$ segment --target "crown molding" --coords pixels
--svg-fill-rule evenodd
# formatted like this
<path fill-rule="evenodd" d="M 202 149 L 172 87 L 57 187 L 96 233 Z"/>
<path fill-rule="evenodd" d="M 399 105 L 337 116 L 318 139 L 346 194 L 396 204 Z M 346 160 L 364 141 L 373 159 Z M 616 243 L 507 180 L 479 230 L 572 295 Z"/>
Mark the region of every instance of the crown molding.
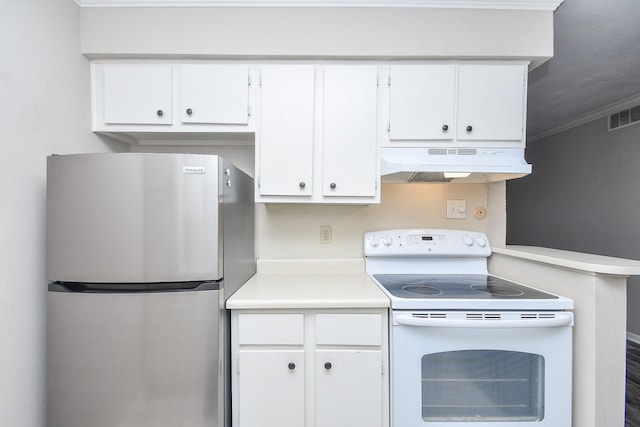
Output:
<path fill-rule="evenodd" d="M 73 0 L 81 7 L 334 7 L 338 8 L 343 7 L 397 8 L 416 7 L 424 8 L 485 9 L 526 10 L 544 10 L 555 11 L 564 0 Z"/>
<path fill-rule="evenodd" d="M 608 116 L 614 113 L 625 110 L 640 104 L 640 94 L 634 95 L 616 102 L 597 109 L 582 115 L 562 125 L 531 136 L 527 136 L 527 142 L 532 142 L 546 138 L 555 134 L 563 132 L 588 123 Z"/>

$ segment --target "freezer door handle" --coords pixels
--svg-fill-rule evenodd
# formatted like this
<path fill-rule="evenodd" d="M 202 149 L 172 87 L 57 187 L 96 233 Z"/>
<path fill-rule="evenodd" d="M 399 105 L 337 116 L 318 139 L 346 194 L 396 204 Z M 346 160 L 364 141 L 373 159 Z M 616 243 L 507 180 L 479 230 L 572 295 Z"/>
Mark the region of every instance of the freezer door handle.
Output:
<path fill-rule="evenodd" d="M 212 290 L 220 290 L 221 286 L 221 281 L 192 281 L 188 282 L 168 282 L 146 283 L 93 283 L 71 282 L 53 282 L 49 284 L 48 291 L 59 292 L 92 293 L 134 293 L 138 292 L 142 293 L 147 292 L 182 292 Z"/>
<path fill-rule="evenodd" d="M 422 327 L 439 327 L 462 328 L 531 328 L 572 326 L 573 322 L 573 316 L 569 313 L 560 313 L 551 318 L 530 318 L 502 320 L 503 319 L 457 319 L 435 318 L 427 318 L 414 315 L 399 315 L 395 317 L 396 323 L 400 325 Z"/>

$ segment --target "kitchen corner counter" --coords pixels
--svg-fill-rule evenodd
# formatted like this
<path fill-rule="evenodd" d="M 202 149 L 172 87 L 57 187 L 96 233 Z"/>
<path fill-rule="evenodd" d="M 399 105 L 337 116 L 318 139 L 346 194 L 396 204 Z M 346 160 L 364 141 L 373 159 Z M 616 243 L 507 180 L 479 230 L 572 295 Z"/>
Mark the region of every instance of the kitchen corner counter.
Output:
<path fill-rule="evenodd" d="M 504 255 L 525 260 L 538 262 L 552 265 L 563 268 L 567 268 L 579 271 L 610 275 L 629 276 L 640 275 L 640 261 L 583 253 L 540 247 L 509 245 L 507 246 L 492 246 L 492 252 L 498 254 Z"/>
<path fill-rule="evenodd" d="M 227 300 L 226 308 L 231 309 L 252 309 L 357 308 L 387 308 L 391 304 L 386 296 L 368 276 L 365 272 L 363 259 L 348 259 L 346 260 L 258 260 L 258 271 L 252 278 Z"/>
<path fill-rule="evenodd" d="M 625 381 L 627 276 L 640 275 L 640 261 L 601 256 L 540 247 L 518 246 L 494 246 L 488 261 L 489 273 L 570 298 L 574 301 L 573 366 L 573 427 L 594 427 L 624 426 L 625 417 Z"/>

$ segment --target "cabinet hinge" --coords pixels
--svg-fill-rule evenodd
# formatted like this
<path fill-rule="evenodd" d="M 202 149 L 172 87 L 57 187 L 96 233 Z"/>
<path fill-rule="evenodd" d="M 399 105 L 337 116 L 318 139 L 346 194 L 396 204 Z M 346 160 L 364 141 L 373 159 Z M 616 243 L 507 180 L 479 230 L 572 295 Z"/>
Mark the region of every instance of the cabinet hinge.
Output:
<path fill-rule="evenodd" d="M 249 73 L 248 76 L 248 86 L 251 86 L 252 82 L 251 73 Z"/>
<path fill-rule="evenodd" d="M 385 366 L 384 361 L 381 361 L 381 374 L 384 375 L 385 371 Z"/>
<path fill-rule="evenodd" d="M 239 358 L 236 362 L 236 371 L 238 375 L 240 372 L 240 365 Z"/>
<path fill-rule="evenodd" d="M 259 86 L 262 87 L 262 75 L 260 72 L 259 77 Z"/>
<path fill-rule="evenodd" d="M 391 74 L 389 74 L 388 77 L 387 85 L 390 86 L 391 84 Z"/>
<path fill-rule="evenodd" d="M 248 106 L 247 114 L 249 118 L 250 116 L 251 118 L 251 106 Z"/>
<path fill-rule="evenodd" d="M 387 124 L 387 132 L 390 132 L 390 121 L 388 121 Z"/>

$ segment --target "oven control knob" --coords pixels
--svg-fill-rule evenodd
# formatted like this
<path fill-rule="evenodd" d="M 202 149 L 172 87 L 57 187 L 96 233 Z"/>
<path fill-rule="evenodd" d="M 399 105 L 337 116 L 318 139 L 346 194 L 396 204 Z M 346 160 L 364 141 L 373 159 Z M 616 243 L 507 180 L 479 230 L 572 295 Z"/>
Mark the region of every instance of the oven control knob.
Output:
<path fill-rule="evenodd" d="M 393 240 L 391 236 L 385 236 L 382 242 L 386 246 L 391 246 L 393 244 Z"/>
<path fill-rule="evenodd" d="M 481 247 L 485 247 L 487 244 L 487 242 L 485 238 L 481 236 L 480 236 L 476 238 L 476 240 L 477 244 Z"/>
<path fill-rule="evenodd" d="M 468 236 L 464 236 L 463 241 L 467 246 L 473 246 L 474 242 L 474 241 L 471 237 L 467 235 Z"/>
<path fill-rule="evenodd" d="M 372 237 L 369 241 L 370 245 L 375 248 L 379 246 L 379 241 L 377 237 Z"/>

